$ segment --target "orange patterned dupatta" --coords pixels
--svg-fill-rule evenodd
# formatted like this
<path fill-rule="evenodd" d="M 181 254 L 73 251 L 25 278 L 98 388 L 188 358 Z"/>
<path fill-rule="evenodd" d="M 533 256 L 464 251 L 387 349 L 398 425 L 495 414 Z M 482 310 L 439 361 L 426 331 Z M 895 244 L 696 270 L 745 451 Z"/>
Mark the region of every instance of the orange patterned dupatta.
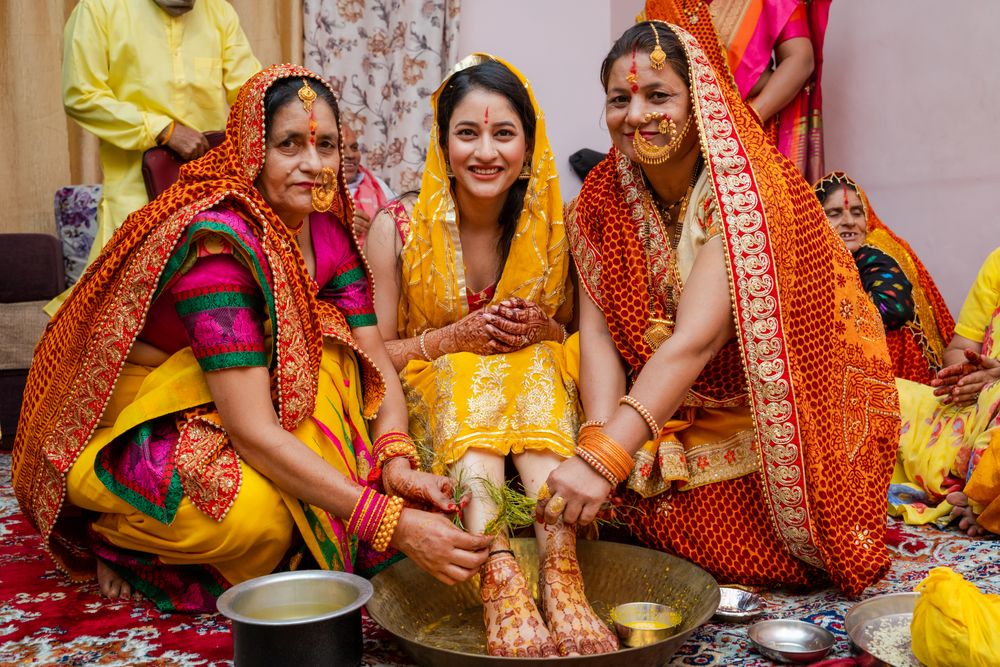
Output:
<path fill-rule="evenodd" d="M 856 268 L 831 230 L 813 192 L 786 158 L 768 141 L 733 86 L 723 84 L 694 36 L 672 25 L 689 58 L 695 114 L 708 176 L 721 218 L 735 318 L 739 362 L 731 357 L 729 374 L 740 374 L 751 402 L 763 497 L 775 531 L 787 551 L 799 560 L 825 570 L 838 587 L 854 595 L 881 576 L 890 564 L 885 545 L 885 499 L 898 439 L 898 401 L 879 316 L 862 288 Z M 591 172 L 567 221 L 574 256 L 585 291 L 604 312 L 619 351 L 634 372 L 638 372 L 653 352 L 642 336 L 648 324 L 646 285 L 647 257 L 638 236 L 645 217 L 654 216 L 640 168 L 614 150 Z M 698 381 L 726 378 L 712 364 Z M 740 531 L 767 531 L 763 527 L 741 524 Z M 711 509 L 724 515 L 734 509 L 720 506 Z"/>
<path fill-rule="evenodd" d="M 915 310 L 914 318 L 900 329 L 887 333 L 887 341 L 895 376 L 926 384 L 931 380 L 942 365 L 944 351 L 954 332 L 955 322 L 933 279 L 909 244 L 888 228 L 875 212 L 865 191 L 847 173 L 836 171 L 826 175 L 814 188 L 827 181 L 847 183 L 855 189 L 864 205 L 867 222 L 867 237 L 865 243 L 883 251 L 897 262 L 912 285 Z"/>
<path fill-rule="evenodd" d="M 313 413 L 324 334 L 354 348 L 364 368 L 364 415 L 374 414 L 384 391 L 380 374 L 354 344 L 344 316 L 332 306 L 316 300 L 311 280 L 293 237 L 253 185 L 265 160 L 264 94 L 276 80 L 287 77 L 306 77 L 328 86 L 319 76 L 297 65 L 279 65 L 258 73 L 243 86 L 230 112 L 223 144 L 182 168 L 179 181 L 150 204 L 129 216 L 56 314 L 37 347 L 26 387 L 12 460 L 14 491 L 24 513 L 41 534 L 54 560 L 74 578 L 91 577 L 93 562 L 82 533 L 83 521 L 70 521 L 71 508 L 64 507 L 66 474 L 92 436 L 131 348 L 142 329 L 168 260 L 197 214 L 221 203 L 247 220 L 259 241 L 270 272 L 276 317 L 273 322 L 272 389 L 282 427 L 290 431 Z M 341 208 L 351 220 L 351 204 L 342 178 L 338 177 Z M 201 466 L 214 465 L 203 450 L 191 452 Z M 238 479 L 238 463 L 233 453 L 227 460 L 215 460 L 215 465 L 235 467 Z"/>

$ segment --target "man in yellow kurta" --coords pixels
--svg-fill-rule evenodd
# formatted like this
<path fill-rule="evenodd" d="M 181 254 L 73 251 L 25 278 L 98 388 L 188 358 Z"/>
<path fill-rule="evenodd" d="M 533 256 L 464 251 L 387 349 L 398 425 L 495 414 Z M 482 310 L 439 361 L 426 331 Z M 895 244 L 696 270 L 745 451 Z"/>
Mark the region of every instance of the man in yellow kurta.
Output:
<path fill-rule="evenodd" d="M 80 0 L 65 26 L 62 79 L 63 101 L 67 114 L 100 139 L 100 155 L 103 172 L 103 197 L 98 209 L 98 231 L 90 256 L 91 262 L 127 215 L 148 202 L 141 173 L 142 152 L 157 144 L 166 144 L 188 160 L 199 156 L 209 148 L 202 132 L 224 129 L 229 104 L 233 102 L 241 85 L 261 67 L 251 50 L 234 8 L 225 0 Z"/>

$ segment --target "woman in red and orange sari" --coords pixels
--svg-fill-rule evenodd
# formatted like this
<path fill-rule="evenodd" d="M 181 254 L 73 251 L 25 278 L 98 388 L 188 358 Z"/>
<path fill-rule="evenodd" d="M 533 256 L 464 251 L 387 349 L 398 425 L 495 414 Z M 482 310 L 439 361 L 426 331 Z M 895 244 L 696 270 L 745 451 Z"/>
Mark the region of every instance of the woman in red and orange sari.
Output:
<path fill-rule="evenodd" d="M 672 552 L 703 566 L 721 581 L 748 584 L 815 584 L 824 574 L 846 594 L 857 595 L 887 571 L 884 501 L 898 438 L 897 396 L 880 321 L 850 258 L 832 232 L 810 188 L 767 139 L 734 89 L 724 83 L 695 39 L 679 27 L 645 21 L 624 32 L 602 64 L 607 122 L 614 147 L 606 159 L 591 171 L 569 213 L 567 227 L 584 295 L 580 297 L 581 397 L 588 422 L 581 430 L 575 454 L 552 472 L 546 483 L 553 497 L 540 510 L 547 520 L 590 523 L 617 484 L 627 482 L 622 504 L 627 526 L 647 545 Z"/>
<path fill-rule="evenodd" d="M 229 585 L 299 563 L 306 551 L 324 569 L 351 570 L 360 541 L 383 553 L 392 544 L 444 582 L 469 578 L 485 560 L 489 539 L 461 532 L 446 517 L 403 506 L 406 499 L 446 511 L 452 508 L 449 480 L 414 469 L 416 451 L 408 437 L 405 399 L 377 329 L 367 272 L 351 231 L 352 209 L 341 172 L 339 116 L 333 92 L 320 77 L 301 67 L 286 65 L 267 68 L 244 84 L 230 113 L 224 144 L 183 168 L 178 183 L 127 219 L 53 319 L 35 352 L 13 455 L 13 474 L 16 497 L 59 567 L 77 581 L 98 576 L 102 592 L 114 598 L 142 592 L 162 609 L 214 610 L 214 596 Z"/>
<path fill-rule="evenodd" d="M 845 172 L 830 172 L 813 187 L 832 227 L 854 258 L 866 290 L 876 303 L 882 317 L 895 376 L 919 383 L 929 383 L 942 367 L 943 354 L 956 324 L 930 274 L 908 244 L 894 233 L 879 219 L 863 189 Z"/>
<path fill-rule="evenodd" d="M 795 163 L 808 182 L 814 182 L 824 173 L 821 84 L 823 45 L 831 0 L 647 0 L 643 17 L 676 24 L 691 33 L 702 44 L 708 58 L 722 79 L 735 83 L 741 96 L 760 118 L 769 136 L 783 154 Z"/>

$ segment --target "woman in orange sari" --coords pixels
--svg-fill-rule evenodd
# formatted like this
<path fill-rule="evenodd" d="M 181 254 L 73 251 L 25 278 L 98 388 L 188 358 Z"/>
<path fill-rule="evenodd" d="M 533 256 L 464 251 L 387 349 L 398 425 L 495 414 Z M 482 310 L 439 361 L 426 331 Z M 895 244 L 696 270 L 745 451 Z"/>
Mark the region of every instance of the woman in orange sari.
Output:
<path fill-rule="evenodd" d="M 746 584 L 815 584 L 824 575 L 847 594 L 857 595 L 887 571 L 884 502 L 899 430 L 897 397 L 881 324 L 839 239 L 833 235 L 810 188 L 767 139 L 736 91 L 722 80 L 695 39 L 679 27 L 647 21 L 628 29 L 613 46 L 602 66 L 607 122 L 614 146 L 607 158 L 590 172 L 566 222 L 584 294 L 580 300 L 581 397 L 588 421 L 579 436 L 575 453 L 548 476 L 547 485 L 554 499 L 539 509 L 547 520 L 590 523 L 617 484 L 628 481 L 623 500 L 625 521 L 642 542 L 694 561 L 722 581 Z"/>
<path fill-rule="evenodd" d="M 889 229 L 875 213 L 865 191 L 843 171 L 828 174 L 814 185 L 814 189 L 834 231 L 839 235 L 854 258 L 866 289 L 880 310 L 886 330 L 886 337 L 896 376 L 918 383 L 930 383 L 942 366 L 943 353 L 953 333 L 955 322 L 930 274 L 908 244 Z M 909 293 L 905 308 L 892 308 L 905 292 Z M 902 289 L 894 290 L 893 284 L 900 284 Z M 893 276 L 902 279 L 894 283 Z"/>
<path fill-rule="evenodd" d="M 323 569 L 351 570 L 360 541 L 383 553 L 392 544 L 444 582 L 467 579 L 484 562 L 489 539 L 461 532 L 443 516 L 405 507 L 405 500 L 453 511 L 448 480 L 414 469 L 416 450 L 406 434 L 406 402 L 376 326 L 367 272 L 351 232 L 352 209 L 340 170 L 339 114 L 333 92 L 322 78 L 303 68 L 284 64 L 266 69 L 245 83 L 230 113 L 224 144 L 182 168 L 179 182 L 127 219 L 55 316 L 35 351 L 13 455 L 13 481 L 18 501 L 59 567 L 77 581 L 98 576 L 103 593 L 114 598 L 141 591 L 162 609 L 213 611 L 215 594 L 232 584 L 300 563 L 306 550 Z"/>
<path fill-rule="evenodd" d="M 711 63 L 724 81 L 733 81 L 742 97 L 758 116 L 782 154 L 792 160 L 810 183 L 824 173 L 823 163 L 821 75 L 823 43 L 831 0 L 647 0 L 643 18 L 660 20 L 679 25 L 698 39 Z"/>

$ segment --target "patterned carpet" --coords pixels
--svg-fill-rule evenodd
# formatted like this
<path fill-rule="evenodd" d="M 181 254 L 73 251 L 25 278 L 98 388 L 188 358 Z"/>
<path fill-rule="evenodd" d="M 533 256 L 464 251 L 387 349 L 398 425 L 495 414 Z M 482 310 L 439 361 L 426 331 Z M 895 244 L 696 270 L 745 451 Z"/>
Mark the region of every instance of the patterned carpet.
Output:
<path fill-rule="evenodd" d="M 231 665 L 232 645 L 229 623 L 218 615 L 194 616 L 161 614 L 147 602 L 109 602 L 99 597 L 95 584 L 73 585 L 57 572 L 41 547 L 39 539 L 19 511 L 10 487 L 9 454 L 0 456 L 0 665 L 43 665 L 129 667 L 160 665 L 174 667 L 210 667 Z M 987 592 L 1000 593 L 1000 541 L 975 540 L 933 528 L 913 528 L 894 521 L 890 527 L 890 542 L 896 558 L 889 577 L 867 591 L 865 596 L 910 590 L 935 565 L 949 565 Z M 771 664 L 750 648 L 744 625 L 708 624 L 699 629 L 676 655 L 671 665 L 740 665 L 754 667 Z M 829 589 L 808 593 L 766 592 L 769 612 L 763 618 L 798 618 L 815 622 L 833 631 L 839 640 L 830 658 L 849 656 L 842 618 L 853 603 Z M 402 667 L 411 664 L 385 632 L 365 619 L 365 666 Z"/>

